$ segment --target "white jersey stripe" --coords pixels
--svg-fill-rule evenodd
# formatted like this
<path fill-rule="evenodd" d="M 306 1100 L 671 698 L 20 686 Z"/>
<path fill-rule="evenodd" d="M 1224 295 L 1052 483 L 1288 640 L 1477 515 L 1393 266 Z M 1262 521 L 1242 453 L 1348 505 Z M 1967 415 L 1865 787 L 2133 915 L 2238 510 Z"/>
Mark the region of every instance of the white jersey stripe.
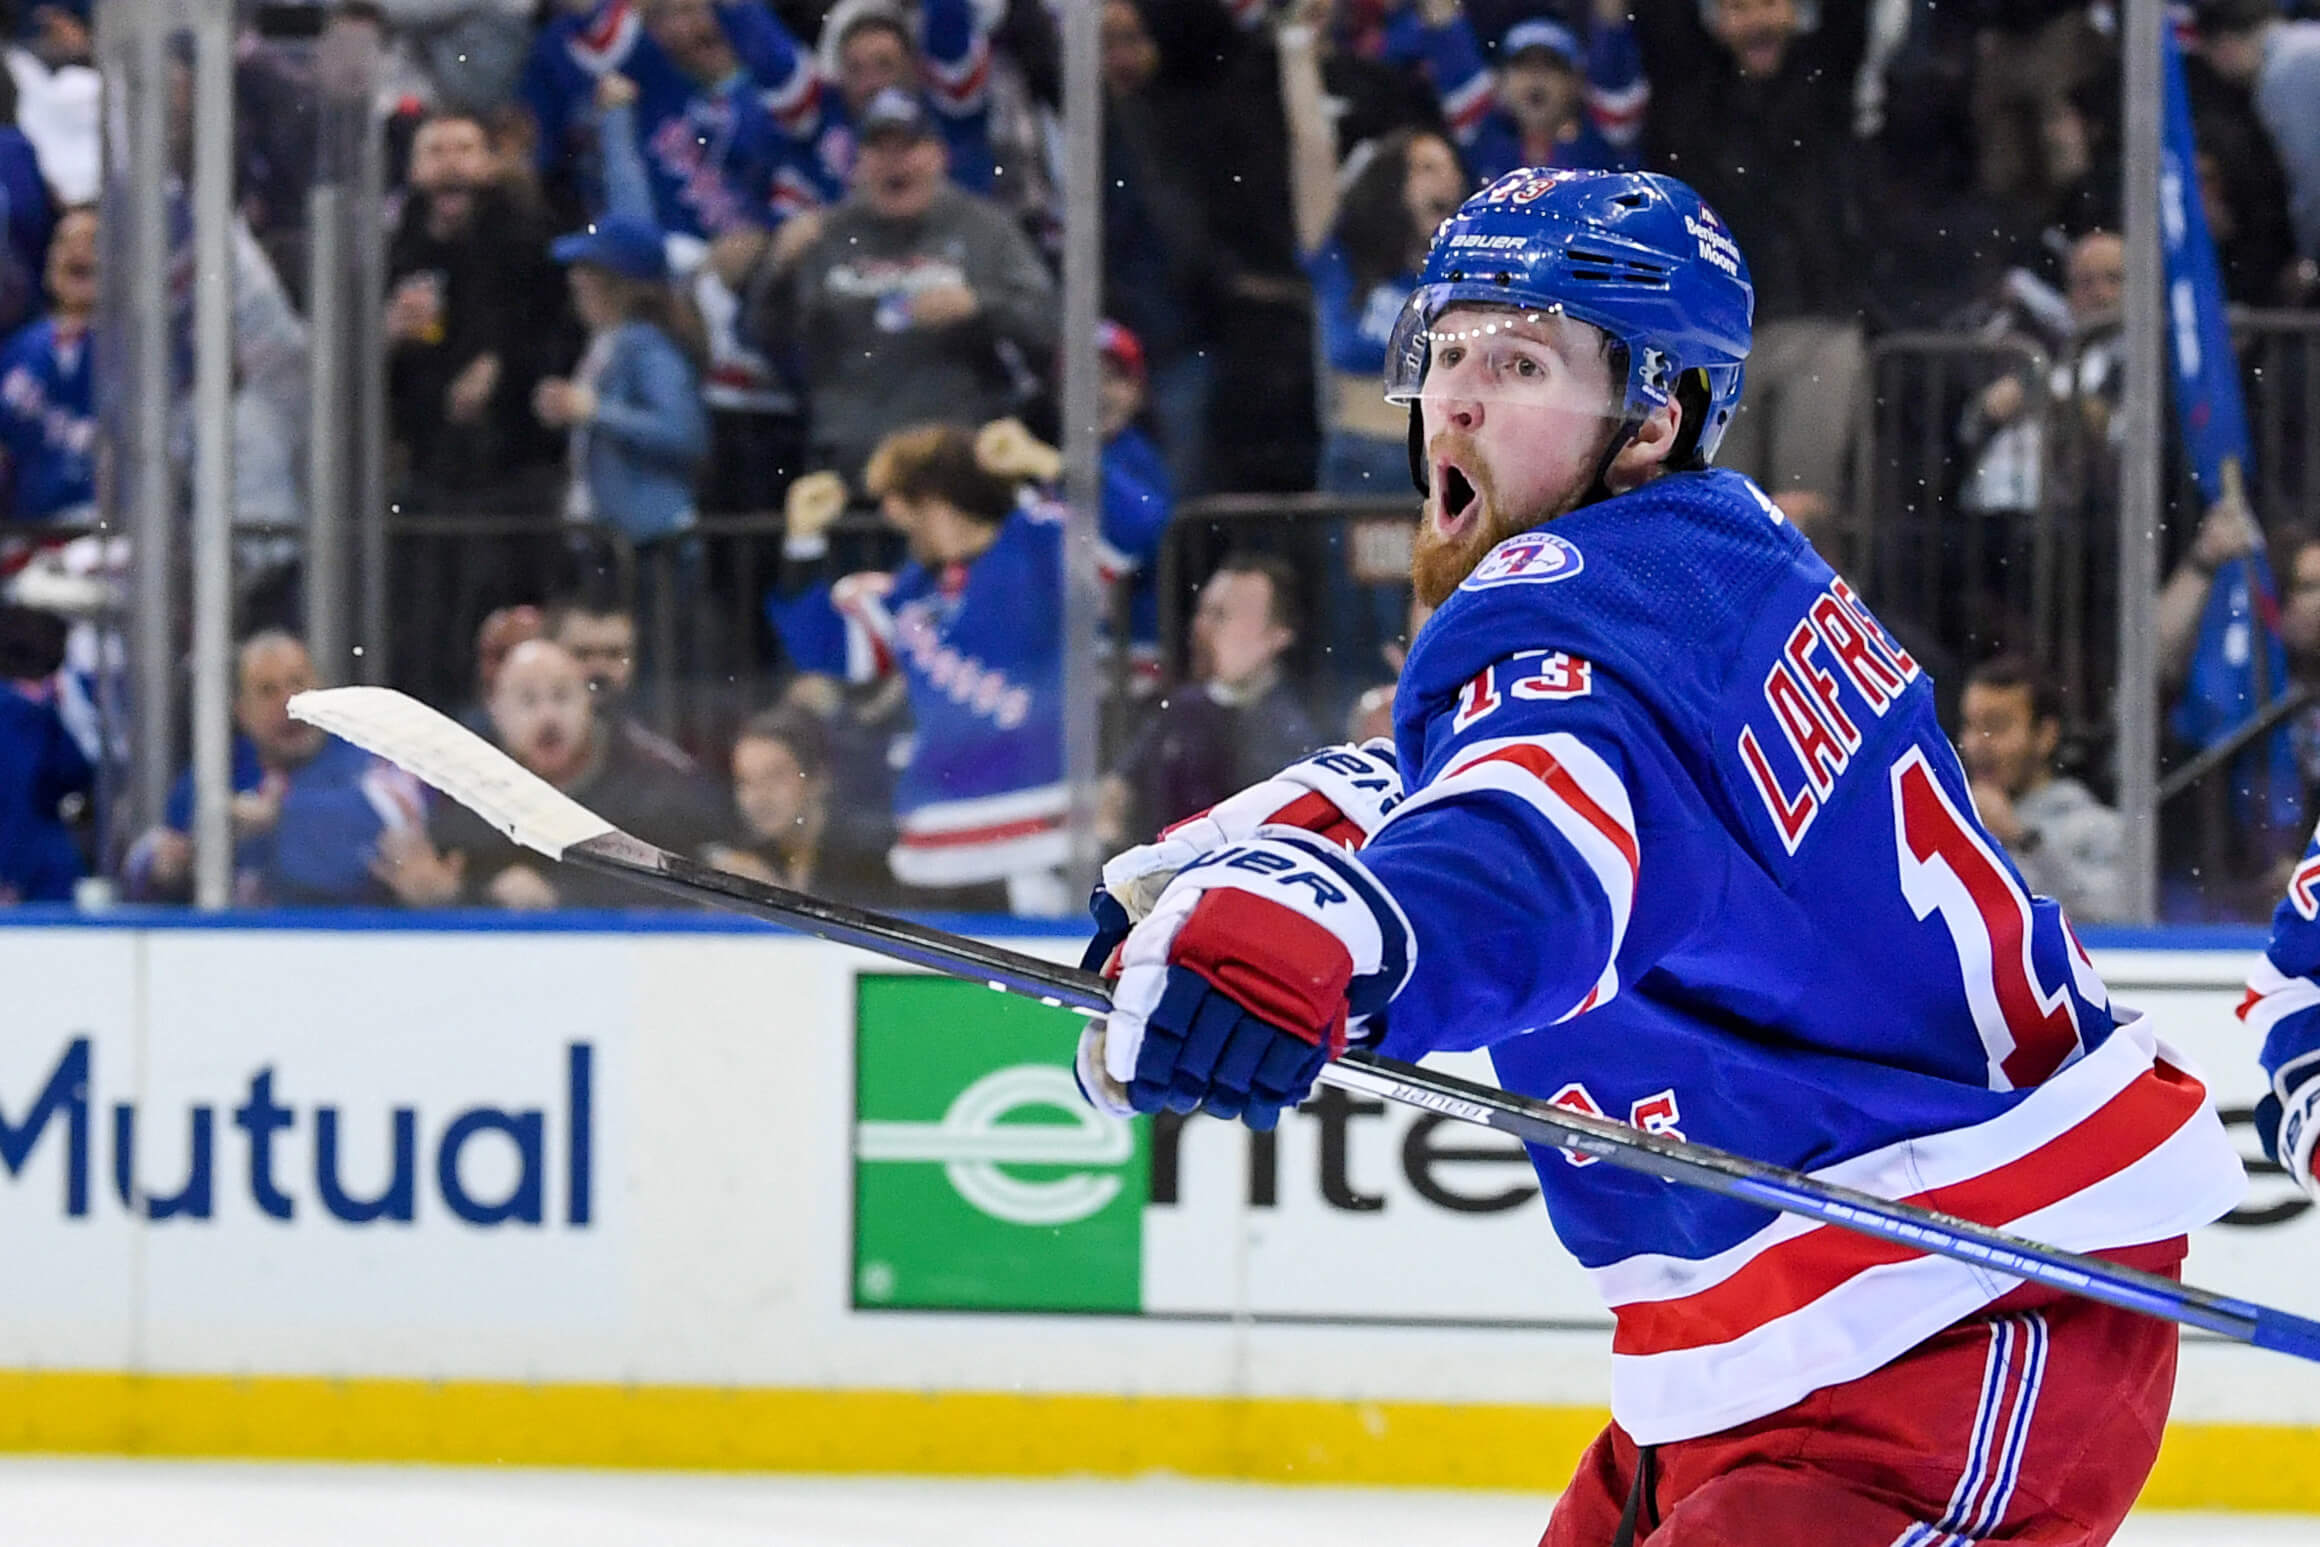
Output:
<path fill-rule="evenodd" d="M 1801 1308 L 1767 1321 L 1725 1342 L 1644 1355 L 1614 1353 L 1612 1408 L 1619 1422 L 1639 1444 L 1665 1443 L 1723 1429 L 1782 1409 L 1813 1391 L 1867 1374 L 2005 1293 L 2012 1285 L 1983 1270 L 1942 1257 L 1921 1256 L 1864 1269 Z M 2001 1224 L 2006 1229 L 2079 1252 L 2170 1239 L 2217 1218 L 2245 1197 L 2246 1179 L 2236 1152 L 2203 1111 L 2144 1157 L 2050 1207 Z"/>

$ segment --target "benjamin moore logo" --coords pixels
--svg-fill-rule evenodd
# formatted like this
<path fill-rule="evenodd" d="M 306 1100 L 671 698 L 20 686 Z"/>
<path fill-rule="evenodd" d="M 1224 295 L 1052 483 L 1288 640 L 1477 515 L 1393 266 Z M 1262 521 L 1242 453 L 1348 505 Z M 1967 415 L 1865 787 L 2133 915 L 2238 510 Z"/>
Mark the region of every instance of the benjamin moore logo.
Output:
<path fill-rule="evenodd" d="M 987 991 L 983 985 L 927 976 L 865 974 L 857 986 L 854 1296 L 857 1306 L 947 1309 L 1134 1311 L 1141 1305 L 1141 1213 L 1148 1189 L 1147 1126 L 1094 1113 L 1078 1095 L 1069 1067 L 1082 1021 L 1078 1015 Z"/>

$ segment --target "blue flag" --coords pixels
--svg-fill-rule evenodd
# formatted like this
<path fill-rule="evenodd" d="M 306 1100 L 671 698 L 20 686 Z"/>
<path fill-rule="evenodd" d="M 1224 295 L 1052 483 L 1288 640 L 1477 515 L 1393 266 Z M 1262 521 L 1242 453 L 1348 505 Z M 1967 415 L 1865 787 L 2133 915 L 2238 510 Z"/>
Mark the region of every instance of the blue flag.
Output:
<path fill-rule="evenodd" d="M 2202 205 L 2190 108 L 2180 53 L 2172 28 L 2162 29 L 2164 97 L 2161 197 L 2161 229 L 2176 416 L 2187 459 L 2204 502 L 2212 505 L 2252 471 L 2247 424 L 2214 245 Z M 2276 631 L 2277 592 L 2262 552 L 2221 566 L 2209 594 L 2185 687 L 2169 718 L 2173 732 L 2196 748 L 2213 745 L 2287 689 L 2287 655 Z M 2284 725 L 2236 759 L 2232 771 L 2233 808 L 2238 821 L 2285 829 L 2301 822 L 2301 793 L 2291 737 Z"/>

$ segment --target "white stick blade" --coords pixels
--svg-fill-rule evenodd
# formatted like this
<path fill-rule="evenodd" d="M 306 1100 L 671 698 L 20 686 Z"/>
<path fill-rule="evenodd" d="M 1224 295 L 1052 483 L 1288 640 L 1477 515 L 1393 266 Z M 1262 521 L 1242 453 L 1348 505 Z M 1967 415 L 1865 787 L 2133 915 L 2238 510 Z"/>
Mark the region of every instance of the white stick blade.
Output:
<path fill-rule="evenodd" d="M 573 846 L 616 830 L 612 825 L 561 793 L 470 730 L 406 694 L 387 688 L 358 686 L 306 691 L 293 696 L 287 704 L 289 714 L 387 759 L 473 811 L 520 844 L 556 859 Z"/>

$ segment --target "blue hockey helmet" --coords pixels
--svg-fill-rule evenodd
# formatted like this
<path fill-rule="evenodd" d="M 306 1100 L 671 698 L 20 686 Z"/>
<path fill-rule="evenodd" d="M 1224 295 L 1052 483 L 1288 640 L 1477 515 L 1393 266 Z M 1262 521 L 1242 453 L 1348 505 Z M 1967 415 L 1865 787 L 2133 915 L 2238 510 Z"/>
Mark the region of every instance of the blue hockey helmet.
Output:
<path fill-rule="evenodd" d="M 1385 371 L 1387 400 L 1414 405 L 1422 395 L 1435 319 L 1461 303 L 1567 315 L 1600 329 L 1625 350 L 1628 372 L 1619 413 L 1631 426 L 1671 400 L 1691 372 L 1704 387 L 1704 414 L 1684 431 L 1701 463 L 1712 459 L 1737 403 L 1751 338 L 1753 291 L 1745 261 L 1721 220 L 1691 187 L 1672 177 L 1649 173 L 1528 169 L 1510 172 L 1469 198 L 1434 236 L 1418 286 L 1405 304 L 1389 342 Z"/>

